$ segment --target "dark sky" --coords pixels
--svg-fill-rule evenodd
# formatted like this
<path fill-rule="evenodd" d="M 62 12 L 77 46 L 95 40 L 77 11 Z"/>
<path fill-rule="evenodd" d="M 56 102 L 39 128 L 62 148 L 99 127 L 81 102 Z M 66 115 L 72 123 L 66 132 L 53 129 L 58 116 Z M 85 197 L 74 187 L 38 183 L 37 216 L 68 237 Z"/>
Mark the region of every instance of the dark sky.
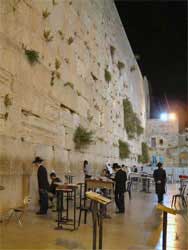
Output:
<path fill-rule="evenodd" d="M 187 5 L 186 1 L 132 1 L 120 0 L 115 2 L 120 16 L 134 53 L 135 54 L 139 54 L 141 58 L 138 62 L 143 75 L 146 75 L 151 85 L 152 101 L 152 115 L 153 117 L 157 116 L 159 112 L 166 108 L 168 102 L 172 111 L 174 103 L 178 104 L 185 105 L 188 100 L 187 79 Z"/>

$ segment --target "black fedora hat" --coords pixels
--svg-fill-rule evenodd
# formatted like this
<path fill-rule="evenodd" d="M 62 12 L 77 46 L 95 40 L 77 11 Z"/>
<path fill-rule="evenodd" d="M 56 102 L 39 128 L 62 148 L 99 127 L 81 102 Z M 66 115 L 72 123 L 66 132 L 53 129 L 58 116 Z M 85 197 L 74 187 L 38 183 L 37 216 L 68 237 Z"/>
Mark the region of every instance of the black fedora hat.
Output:
<path fill-rule="evenodd" d="M 38 156 L 36 157 L 35 157 L 34 161 L 31 163 L 35 164 L 36 163 L 40 163 L 44 161 L 43 159 Z"/>

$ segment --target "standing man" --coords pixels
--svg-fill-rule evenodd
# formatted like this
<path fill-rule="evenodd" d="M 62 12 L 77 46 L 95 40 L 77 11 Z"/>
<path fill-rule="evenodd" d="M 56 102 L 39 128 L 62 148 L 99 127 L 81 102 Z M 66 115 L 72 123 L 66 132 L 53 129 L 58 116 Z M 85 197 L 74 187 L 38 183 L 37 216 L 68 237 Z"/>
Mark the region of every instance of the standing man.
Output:
<path fill-rule="evenodd" d="M 155 181 L 156 195 L 157 193 L 158 199 L 158 203 L 162 203 L 163 201 L 163 196 L 165 192 L 166 176 L 166 171 L 163 169 L 163 165 L 160 161 L 157 165 L 158 169 L 154 170 L 153 176 Z"/>
<path fill-rule="evenodd" d="M 43 161 L 44 160 L 37 156 L 33 162 L 32 162 L 38 169 L 37 176 L 38 178 L 39 194 L 40 199 L 39 197 L 40 210 L 35 214 L 42 215 L 47 214 L 48 206 L 48 188 L 49 190 L 48 176 L 46 168 L 42 165 Z"/>
<path fill-rule="evenodd" d="M 124 194 L 126 190 L 126 186 L 127 176 L 126 172 L 122 170 L 120 166 L 117 163 L 114 167 L 116 172 L 115 177 L 115 199 L 116 205 L 118 209 L 119 210 L 115 213 L 124 213 L 125 211 L 124 198 Z"/>

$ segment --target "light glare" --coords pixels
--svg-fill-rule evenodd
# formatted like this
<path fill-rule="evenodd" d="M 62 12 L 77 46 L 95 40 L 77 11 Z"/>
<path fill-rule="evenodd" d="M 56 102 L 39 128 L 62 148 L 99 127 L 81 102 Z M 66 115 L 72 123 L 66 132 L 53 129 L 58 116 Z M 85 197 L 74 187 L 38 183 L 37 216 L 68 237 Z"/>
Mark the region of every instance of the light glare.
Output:
<path fill-rule="evenodd" d="M 161 113 L 160 118 L 160 120 L 165 121 L 171 120 L 172 121 L 176 120 L 177 118 L 175 113 Z"/>
<path fill-rule="evenodd" d="M 163 121 L 167 121 L 168 117 L 167 113 L 163 113 L 160 115 L 160 119 Z"/>
<path fill-rule="evenodd" d="M 176 114 L 174 113 L 170 113 L 169 116 L 169 120 L 176 120 Z"/>

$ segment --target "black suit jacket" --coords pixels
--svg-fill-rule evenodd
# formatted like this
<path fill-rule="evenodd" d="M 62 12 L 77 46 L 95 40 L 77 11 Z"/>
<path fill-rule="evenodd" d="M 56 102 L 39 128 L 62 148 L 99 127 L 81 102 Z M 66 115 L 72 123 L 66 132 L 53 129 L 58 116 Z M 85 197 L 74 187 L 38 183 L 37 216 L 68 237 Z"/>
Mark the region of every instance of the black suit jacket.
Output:
<path fill-rule="evenodd" d="M 118 192 L 125 192 L 126 190 L 125 185 L 127 180 L 127 176 L 126 172 L 120 169 L 121 170 L 118 170 L 115 176 L 115 191 Z"/>
<path fill-rule="evenodd" d="M 41 165 L 38 169 L 38 174 L 37 172 L 38 179 L 38 183 L 39 189 L 49 190 L 47 189 L 49 189 L 49 185 L 47 171 L 45 167 Z"/>
<path fill-rule="evenodd" d="M 158 169 L 154 170 L 153 176 L 156 184 L 155 187 L 156 185 L 156 193 L 165 193 L 166 176 L 166 172 L 165 170 L 161 168 L 162 169 Z M 160 183 L 157 182 L 160 181 Z"/>

